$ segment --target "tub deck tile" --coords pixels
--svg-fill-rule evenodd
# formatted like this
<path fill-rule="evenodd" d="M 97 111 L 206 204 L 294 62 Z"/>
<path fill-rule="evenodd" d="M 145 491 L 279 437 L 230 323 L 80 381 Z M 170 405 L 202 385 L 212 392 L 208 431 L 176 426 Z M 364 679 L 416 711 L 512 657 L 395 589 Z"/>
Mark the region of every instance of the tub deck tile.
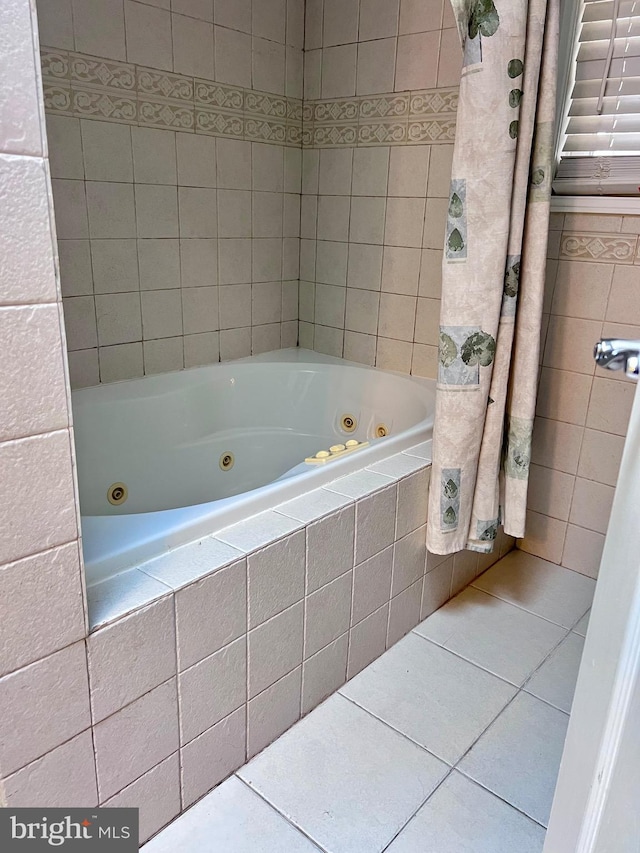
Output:
<path fill-rule="evenodd" d="M 244 556 L 243 552 L 213 537 L 208 538 L 191 543 L 176 549 L 160 557 L 143 564 L 139 567 L 142 572 L 160 581 L 175 590 L 179 589 L 224 567 L 240 559 Z"/>
<path fill-rule="evenodd" d="M 251 552 L 264 547 L 302 528 L 304 524 L 272 510 L 267 510 L 248 519 L 226 528 L 215 534 L 215 538 L 247 554 Z"/>
<path fill-rule="evenodd" d="M 288 517 L 307 524 L 332 513 L 353 503 L 353 499 L 324 488 L 320 488 L 275 507 L 275 511 Z"/>
<path fill-rule="evenodd" d="M 171 588 L 165 584 L 136 569 L 131 569 L 87 588 L 87 595 L 90 620 L 90 631 L 98 627 L 140 608 L 149 603 L 173 592 Z"/>
<path fill-rule="evenodd" d="M 430 439 L 429 441 L 421 443 L 403 451 L 404 455 L 419 457 L 426 460 L 431 463 L 433 455 L 432 442 Z"/>
<path fill-rule="evenodd" d="M 341 494 L 356 500 L 369 495 L 396 482 L 396 478 L 371 471 L 365 469 L 348 475 L 330 483 L 325 487 L 327 490 Z"/>
<path fill-rule="evenodd" d="M 402 478 L 418 471 L 428 466 L 428 462 L 424 458 L 403 453 L 399 453 L 371 465 L 365 470 L 382 474 L 396 478 Z"/>

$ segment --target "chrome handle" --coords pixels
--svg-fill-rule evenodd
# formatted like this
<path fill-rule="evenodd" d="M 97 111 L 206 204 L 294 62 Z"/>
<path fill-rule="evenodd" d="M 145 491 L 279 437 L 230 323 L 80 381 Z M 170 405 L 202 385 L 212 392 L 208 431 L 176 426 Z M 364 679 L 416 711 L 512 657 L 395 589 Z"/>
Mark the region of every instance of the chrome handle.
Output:
<path fill-rule="evenodd" d="M 596 345 L 594 351 L 594 357 L 598 366 L 612 370 L 624 369 L 627 377 L 637 379 L 640 373 L 640 340 L 601 339 Z"/>

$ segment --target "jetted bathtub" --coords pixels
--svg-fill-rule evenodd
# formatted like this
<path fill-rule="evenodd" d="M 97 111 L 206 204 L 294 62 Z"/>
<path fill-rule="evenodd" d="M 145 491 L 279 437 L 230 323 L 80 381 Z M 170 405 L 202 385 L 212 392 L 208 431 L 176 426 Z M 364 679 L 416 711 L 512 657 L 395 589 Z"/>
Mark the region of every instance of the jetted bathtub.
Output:
<path fill-rule="evenodd" d="M 183 544 L 214 532 L 430 438 L 434 411 L 434 383 L 356 364 L 301 349 L 290 349 L 241 360 L 73 391 L 73 408 L 84 552 L 89 585 Z M 352 439 L 370 444 L 321 465 L 306 464 L 305 458 Z"/>

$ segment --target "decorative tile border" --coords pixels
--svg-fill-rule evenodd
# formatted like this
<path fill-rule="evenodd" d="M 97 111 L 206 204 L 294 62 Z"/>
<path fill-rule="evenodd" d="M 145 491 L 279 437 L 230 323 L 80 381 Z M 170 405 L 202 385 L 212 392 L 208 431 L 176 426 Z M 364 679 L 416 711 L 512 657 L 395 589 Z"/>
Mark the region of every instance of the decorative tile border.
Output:
<path fill-rule="evenodd" d="M 303 147 L 320 148 L 353 147 L 450 143 L 454 142 L 458 96 L 458 87 L 449 89 L 439 89 L 341 99 L 309 101 L 304 103 L 302 129 Z"/>
<path fill-rule="evenodd" d="M 293 147 L 324 148 L 453 143 L 455 134 L 458 87 L 328 100 L 305 101 L 217 83 L 212 81 L 45 47 L 41 52 L 45 107 L 50 113 L 265 142 Z"/>
<path fill-rule="evenodd" d="M 43 47 L 41 55 L 45 108 L 48 113 L 175 130 L 296 147 L 301 147 L 303 136 L 303 105 L 301 100 L 217 83 L 212 81 L 66 51 L 55 50 Z"/>
<path fill-rule="evenodd" d="M 571 233 L 564 232 L 561 239 L 560 254 L 560 259 L 594 262 L 605 262 L 621 264 L 633 264 L 638 239 L 636 235 L 616 234 Z"/>

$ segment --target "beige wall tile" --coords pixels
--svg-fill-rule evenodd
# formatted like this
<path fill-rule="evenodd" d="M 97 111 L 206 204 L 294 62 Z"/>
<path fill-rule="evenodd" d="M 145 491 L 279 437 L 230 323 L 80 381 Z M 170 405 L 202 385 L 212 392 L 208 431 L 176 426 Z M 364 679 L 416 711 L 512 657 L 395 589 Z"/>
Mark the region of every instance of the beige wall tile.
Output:
<path fill-rule="evenodd" d="M 171 35 L 171 16 L 168 11 L 151 7 L 147 5 L 131 0 L 124 0 L 127 50 L 127 60 L 138 64 L 166 70 L 172 70 L 173 66 Z"/>
<path fill-rule="evenodd" d="M 640 216 L 623 216 L 621 231 L 622 233 L 640 234 Z"/>
<path fill-rule="evenodd" d="M 387 246 L 384 250 L 382 273 L 382 288 L 383 292 L 416 296 L 418 291 L 418 284 L 421 261 L 421 250 L 416 248 L 397 247 Z"/>
<path fill-rule="evenodd" d="M 376 336 L 372 335 L 367 335 L 355 332 L 345 331 L 344 344 L 344 358 L 353 361 L 371 366 L 375 365 Z"/>
<path fill-rule="evenodd" d="M 246 754 L 246 710 L 243 706 L 237 710 L 181 749 L 182 781 L 182 803 L 185 808 L 200 798 L 244 763 Z"/>
<path fill-rule="evenodd" d="M 537 465 L 531 465 L 530 472 L 527 506 L 532 511 L 558 519 L 566 521 L 569 515 L 575 479 L 572 475 Z"/>
<path fill-rule="evenodd" d="M 0 192 L 5 200 L 11 199 L 11 204 L 4 204 L 0 210 L 0 254 L 3 259 L 3 282 L 0 303 L 5 305 L 35 302 L 55 301 L 57 297 L 54 269 L 53 248 L 51 238 L 46 176 L 43 164 L 34 158 L 18 158 L 0 155 Z M 86 226 L 78 229 L 78 237 L 88 236 Z"/>
<path fill-rule="evenodd" d="M 68 807 L 69 802 L 77 803 L 79 807 L 92 807 L 98 805 L 98 799 L 95 762 L 91 730 L 86 730 L 46 754 L 3 780 L 4 791 L 7 807 L 60 808 Z"/>
<path fill-rule="evenodd" d="M 640 324 L 640 276 L 636 268 L 616 265 L 614 269 L 613 280 L 605 319 L 610 322 L 626 324 Z"/>
<path fill-rule="evenodd" d="M 60 336 L 60 313 L 57 305 L 42 305 L 28 307 L 0 308 L 0 362 L 2 366 L 0 377 L 0 394 L 3 400 L 8 401 L 15 397 L 15 402 L 3 406 L 0 415 L 0 442 L 12 439 L 58 429 L 68 426 L 69 420 L 65 387 L 64 369 Z M 17 396 L 13 390 L 20 386 L 23 392 Z"/>
<path fill-rule="evenodd" d="M 404 636 L 418 624 L 420 617 L 423 583 L 421 579 L 393 598 L 390 603 L 390 608 L 387 641 L 388 648 Z"/>
<path fill-rule="evenodd" d="M 428 489 L 431 472 L 430 468 L 426 468 L 401 480 L 398 485 L 398 498 L 396 528 L 396 540 L 421 526 L 425 523 L 427 517 Z"/>
<path fill-rule="evenodd" d="M 411 342 L 405 341 L 400 341 L 382 337 L 378 337 L 377 341 L 376 358 L 376 366 L 385 370 L 393 370 L 406 373 L 410 373 L 411 367 L 413 350 Z"/>
<path fill-rule="evenodd" d="M 100 799 L 104 801 L 135 780 L 178 749 L 179 740 L 176 683 L 174 678 L 151 691 L 95 726 L 94 739 Z"/>
<path fill-rule="evenodd" d="M 426 526 L 422 526 L 406 536 L 396 541 L 394 546 L 393 571 L 391 594 L 395 596 L 423 577 L 426 567 Z"/>
<path fill-rule="evenodd" d="M 404 296 L 387 293 L 382 293 L 380 297 L 380 310 L 378 328 L 378 333 L 382 336 L 399 340 L 409 341 L 413 340 L 414 335 L 417 299 L 411 296 Z"/>
<path fill-rule="evenodd" d="M 178 691 L 179 695 L 181 743 L 186 744 L 246 703 L 247 695 L 247 642 L 244 636 L 179 674 Z"/>
<path fill-rule="evenodd" d="M 306 591 L 308 595 L 353 567 L 355 527 L 355 506 L 350 506 L 309 525 L 306 531 L 306 554 L 307 568 Z"/>
<path fill-rule="evenodd" d="M 449 27 L 442 30 L 439 53 L 439 60 L 437 82 L 437 87 L 459 86 L 463 56 L 457 27 Z"/>
<path fill-rule="evenodd" d="M 356 563 L 360 563 L 379 552 L 393 543 L 394 539 L 397 496 L 397 489 L 395 485 L 357 502 L 356 509 L 356 522 L 355 559 Z"/>
<path fill-rule="evenodd" d="M 353 573 L 350 571 L 308 596 L 305 603 L 305 628 L 304 659 L 309 658 L 347 631 L 350 623 L 353 577 Z"/>
<path fill-rule="evenodd" d="M 400 33 L 422 32 L 430 30 L 439 30 L 441 23 L 443 4 L 442 0 L 401 0 L 399 29 Z"/>
<path fill-rule="evenodd" d="M 306 714 L 345 683 L 348 651 L 348 633 L 346 633 L 305 661 L 303 665 L 302 686 L 302 713 Z"/>
<path fill-rule="evenodd" d="M 78 51 L 113 59 L 122 60 L 126 59 L 125 48 L 125 33 L 122 3 L 116 0 L 72 0 L 73 10 L 73 23 L 75 35 L 75 47 Z"/>
<path fill-rule="evenodd" d="M 376 555 L 355 566 L 353 576 L 353 604 L 351 616 L 351 622 L 352 626 L 359 622 L 385 604 L 390 598 L 393 558 L 393 548 L 389 547 Z"/>
<path fill-rule="evenodd" d="M 622 436 L 626 435 L 627 429 L 635 392 L 635 386 L 630 383 L 616 382 L 603 378 L 595 377 L 593 384 L 586 423 L 588 427 Z"/>
<path fill-rule="evenodd" d="M 361 621 L 351 629 L 350 636 L 347 675 L 347 679 L 351 679 L 369 664 L 383 653 L 386 647 L 386 639 L 389 611 L 389 603 L 385 605 Z"/>
<path fill-rule="evenodd" d="M 85 637 L 85 620 L 80 562 L 77 543 L 73 543 L 3 566 L 0 570 L 0 598 L 3 603 L 4 618 L 0 621 L 0 646 L 3 650 L 0 666 L 0 675 L 4 675 Z M 41 582 L 46 576 L 46 586 Z"/>
<path fill-rule="evenodd" d="M 97 723 L 176 674 L 174 601 L 172 597 L 168 597 L 89 635 L 87 640 L 93 719 Z"/>
<path fill-rule="evenodd" d="M 562 559 L 563 566 L 593 578 L 597 577 L 605 539 L 603 534 L 569 524 Z"/>
<path fill-rule="evenodd" d="M 358 45 L 357 61 L 356 95 L 393 92 L 397 44 L 398 38 L 386 38 L 374 41 L 362 42 Z"/>
<path fill-rule="evenodd" d="M 567 523 L 532 511 L 528 511 L 526 522 L 526 535 L 524 539 L 518 540 L 518 548 L 552 562 L 559 564 L 562 556 Z"/>
<path fill-rule="evenodd" d="M 446 558 L 426 574 L 424 580 L 423 593 L 420 616 L 421 620 L 426 618 L 448 600 L 451 594 L 451 590 L 453 571 L 453 556 Z"/>
<path fill-rule="evenodd" d="M 439 333 L 441 304 L 440 299 L 422 298 L 418 298 L 417 307 L 415 331 L 414 338 L 416 342 L 433 346 L 437 346 L 439 342 Z"/>
<path fill-rule="evenodd" d="M 537 413 L 541 418 L 556 419 L 571 424 L 584 425 L 586 418 L 592 381 L 591 377 L 585 374 L 575 373 L 563 370 L 554 370 L 547 368 L 542 368 L 537 403 Z"/>
<path fill-rule="evenodd" d="M 559 260 L 553 301 L 551 310 L 555 314 L 576 318 L 602 320 L 605 314 L 614 268 L 613 264 L 584 263 L 586 262 Z"/>
<path fill-rule="evenodd" d="M 582 427 L 560 421 L 538 417 L 535 421 L 532 446 L 532 461 L 540 465 L 559 471 L 563 471 L 570 474 L 575 474 L 577 470 L 583 434 Z"/>
<path fill-rule="evenodd" d="M 583 440 L 578 471 L 578 476 L 612 486 L 616 486 L 625 441 L 624 437 L 607 433 L 586 429 Z"/>
<path fill-rule="evenodd" d="M 615 233 L 621 231 L 622 220 L 622 216 L 604 214 L 604 215 L 573 213 L 566 213 L 564 220 L 564 230 L 569 232 L 572 231 Z"/>
<path fill-rule="evenodd" d="M 305 573 L 305 533 L 301 531 L 285 538 L 262 550 L 248 556 L 248 577 L 249 627 L 253 628 L 300 600 L 304 596 Z"/>
<path fill-rule="evenodd" d="M 300 601 L 249 632 L 248 637 L 248 695 L 251 699 L 302 663 L 303 651 L 303 629 L 305 604 Z"/>
<path fill-rule="evenodd" d="M 66 543 L 78 537 L 69 433 L 65 430 L 44 435 L 0 444 L 0 481 L 3 485 L 0 501 L 0 564 L 13 561 L 45 549 Z"/>
<path fill-rule="evenodd" d="M 610 486 L 584 479 L 578 478 L 575 485 L 570 517 L 572 523 L 596 532 L 606 533 L 614 494 L 614 488 Z"/>
<path fill-rule="evenodd" d="M 81 641 L 0 679 L 0 691 L 3 697 L 3 711 L 0 721 L 0 762 L 4 776 L 8 775 L 43 755 L 86 729 L 91 723 L 85 646 Z"/>
<path fill-rule="evenodd" d="M 440 299 L 441 295 L 442 273 L 442 250 L 430 249 L 423 249 L 420 274 L 418 295 L 421 297 Z"/>
<path fill-rule="evenodd" d="M 162 762 L 106 802 L 104 806 L 112 808 L 133 807 L 139 809 L 139 840 L 142 844 L 178 815 L 181 811 L 180 792 L 180 773 L 178 753 L 174 753 Z"/>
<path fill-rule="evenodd" d="M 419 344 L 413 344 L 413 352 L 411 373 L 416 376 L 434 379 L 437 377 L 438 367 L 438 348 L 434 346 Z"/>
<path fill-rule="evenodd" d="M 438 64 L 440 33 L 436 31 L 402 35 L 398 39 L 395 75 L 395 91 L 403 91 L 417 89 L 434 88 L 438 83 Z M 443 68 L 443 72 L 449 70 Z"/>
<path fill-rule="evenodd" d="M 424 145 L 404 146 L 392 147 L 390 151 L 389 176 L 387 193 L 389 196 L 422 198 L 426 196 L 427 176 L 428 178 L 431 146 Z"/>
<path fill-rule="evenodd" d="M 470 583 L 474 580 L 478 573 L 478 553 L 470 551 L 462 551 L 453 555 L 453 569 L 451 585 L 451 596 L 456 595 Z"/>
<path fill-rule="evenodd" d="M 546 367 L 588 374 L 593 374 L 595 370 L 595 363 L 593 357 L 593 348 L 600 338 L 602 330 L 602 321 L 587 320 L 556 316 L 551 315 L 543 362 Z"/>
<path fill-rule="evenodd" d="M 298 667 L 254 698 L 248 702 L 247 719 L 247 758 L 251 758 L 293 725 L 300 718 L 301 696 L 301 678 L 302 668 Z"/>
<path fill-rule="evenodd" d="M 175 597 L 177 631 L 178 665 L 180 670 L 185 669 L 236 639 L 247 630 L 246 609 L 246 562 L 242 560 L 178 591 Z M 218 619 L 212 620 L 210 616 L 212 612 L 219 613 Z"/>

